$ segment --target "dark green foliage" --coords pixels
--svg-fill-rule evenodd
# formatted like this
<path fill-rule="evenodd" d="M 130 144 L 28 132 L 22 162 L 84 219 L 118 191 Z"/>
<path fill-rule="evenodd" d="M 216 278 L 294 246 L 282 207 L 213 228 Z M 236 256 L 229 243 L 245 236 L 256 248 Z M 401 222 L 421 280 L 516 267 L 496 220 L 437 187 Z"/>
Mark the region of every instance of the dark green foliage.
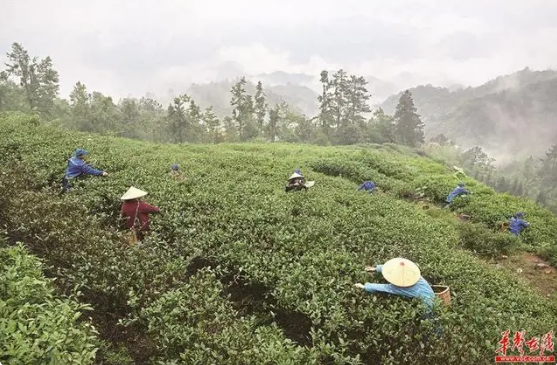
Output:
<path fill-rule="evenodd" d="M 82 365 L 93 364 L 97 347 L 96 332 L 88 320 L 82 319 L 82 312 L 93 310 L 90 306 L 80 304 L 72 299 L 62 299 L 56 296 L 51 280 L 45 278 L 42 273 L 43 267 L 39 261 L 28 253 L 22 244 L 9 248 L 0 248 L 0 317 L 0 363 L 19 365 L 39 364 L 50 365 L 66 364 Z"/>
<path fill-rule="evenodd" d="M 68 194 L 57 196 L 58 178 L 64 170 L 64 156 L 75 147 L 76 140 L 86 141 L 88 136 L 35 125 L 30 133 L 18 127 L 28 119 L 14 116 L 0 124 L 5 138 L 0 141 L 3 161 L 12 172 L 0 181 L 7 228 L 29 238 L 29 247 L 56 268 L 53 272 L 62 289 L 82 288 L 83 299 L 94 304 L 96 323 L 109 348 L 103 347 L 98 360 L 106 363 L 132 360 L 136 363 L 172 362 L 243 364 L 272 362 L 358 364 L 425 362 L 432 364 L 489 363 L 502 328 L 523 328 L 532 333 L 546 333 L 557 318 L 557 308 L 507 273 L 494 270 L 464 250 L 457 250 L 462 232 L 416 209 L 414 205 L 397 197 L 424 187 L 424 197 L 443 197 L 458 181 L 451 172 L 435 162 L 417 156 L 412 149 L 395 145 L 343 148 L 259 144 L 163 146 L 98 136 L 82 145 L 91 152 L 97 165 L 114 172 L 108 178 L 86 178 Z M 419 263 L 425 278 L 435 283 L 449 284 L 455 295 L 451 310 L 439 312 L 446 336 L 423 342 L 431 324 L 417 320 L 421 314 L 420 302 L 391 296 L 368 295 L 353 288 L 353 282 L 370 280 L 362 270 L 364 265 L 381 263 L 395 256 L 405 256 Z M 153 235 L 141 247 L 129 248 L 121 244 L 116 222 L 120 196 L 130 183 L 149 191 L 148 201 L 161 207 L 164 215 L 153 217 Z M 552 215 L 508 196 L 506 204 L 494 191 L 467 180 L 479 199 L 497 207 L 493 218 L 498 222 L 507 211 L 525 207 L 533 224 L 526 241 L 531 245 L 530 233 L 537 243 L 555 235 Z M 293 166 L 300 166 L 306 176 L 318 182 L 307 194 L 285 194 L 281 188 Z M 178 161 L 186 174 L 198 179 L 182 183 L 164 178 L 169 161 Z M 377 180 L 383 193 L 371 195 L 354 191 L 362 179 Z M 473 209 L 475 221 L 488 222 L 473 198 L 458 209 Z M 502 242 L 493 242 L 494 250 L 506 249 Z"/>
<path fill-rule="evenodd" d="M 509 254 L 512 250 L 518 246 L 518 240 L 507 232 L 498 232 L 493 230 L 482 224 L 474 224 L 469 223 L 459 225 L 459 232 L 460 242 L 465 248 L 475 252 L 482 256 L 492 258 L 496 258 L 503 254 Z"/>
<path fill-rule="evenodd" d="M 411 91 L 406 90 L 400 98 L 394 114 L 394 120 L 396 127 L 397 139 L 401 144 L 413 147 L 418 146 L 424 142 L 424 134 L 423 129 L 424 125 L 421 121 L 413 101 Z"/>

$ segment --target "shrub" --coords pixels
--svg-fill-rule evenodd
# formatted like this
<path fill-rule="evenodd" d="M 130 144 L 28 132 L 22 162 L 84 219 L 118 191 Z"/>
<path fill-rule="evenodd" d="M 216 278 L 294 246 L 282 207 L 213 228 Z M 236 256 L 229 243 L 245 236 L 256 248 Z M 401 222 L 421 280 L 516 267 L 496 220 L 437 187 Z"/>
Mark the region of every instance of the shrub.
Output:
<path fill-rule="evenodd" d="M 80 320 L 81 312 L 92 308 L 69 299 L 62 299 L 55 296 L 50 280 L 43 277 L 41 264 L 36 258 L 28 254 L 22 244 L 13 247 L 0 249 L 0 283 L 0 361 L 9 365 L 48 364 L 54 365 L 63 364 L 85 365 L 93 363 L 97 349 L 96 344 L 95 330 L 88 321 Z"/>

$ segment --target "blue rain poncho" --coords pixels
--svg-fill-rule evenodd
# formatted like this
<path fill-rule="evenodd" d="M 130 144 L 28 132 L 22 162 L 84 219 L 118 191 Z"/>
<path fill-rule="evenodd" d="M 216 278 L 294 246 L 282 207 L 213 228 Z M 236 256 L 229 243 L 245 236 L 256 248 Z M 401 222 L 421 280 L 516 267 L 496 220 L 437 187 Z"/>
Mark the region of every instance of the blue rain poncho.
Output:
<path fill-rule="evenodd" d="M 365 181 L 357 190 L 359 191 L 363 189 L 363 190 L 371 192 L 376 186 L 376 185 L 374 182 L 370 181 Z"/>
<path fill-rule="evenodd" d="M 429 310 L 433 309 L 435 294 L 432 288 L 426 280 L 421 276 L 417 283 L 409 287 L 401 287 L 391 284 L 386 284 L 366 283 L 364 286 L 364 290 L 371 293 L 379 292 L 383 292 L 413 298 L 420 298 Z M 376 269 L 378 273 L 381 273 L 383 265 L 378 265 Z"/>
<path fill-rule="evenodd" d="M 471 192 L 468 190 L 464 189 L 464 183 L 461 183 L 447 196 L 446 201 L 447 203 L 451 203 L 455 197 L 459 196 L 460 195 L 470 194 Z"/>
<path fill-rule="evenodd" d="M 514 235 L 519 235 L 522 230 L 530 226 L 530 224 L 522 219 L 524 216 L 524 214 L 520 212 L 518 213 L 517 213 L 516 217 L 511 218 L 510 223 L 509 231 Z"/>

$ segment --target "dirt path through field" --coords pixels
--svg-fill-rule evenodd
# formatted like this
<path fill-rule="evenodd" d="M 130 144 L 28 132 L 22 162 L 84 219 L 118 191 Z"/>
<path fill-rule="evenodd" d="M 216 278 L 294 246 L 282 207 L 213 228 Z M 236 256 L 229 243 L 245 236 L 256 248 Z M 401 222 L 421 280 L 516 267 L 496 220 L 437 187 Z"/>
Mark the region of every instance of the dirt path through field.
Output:
<path fill-rule="evenodd" d="M 498 264 L 510 270 L 513 270 L 517 275 L 525 280 L 532 287 L 545 296 L 549 297 L 553 296 L 557 298 L 557 269 L 551 266 L 545 261 L 534 254 L 525 252 L 521 252 L 510 256 L 506 259 L 500 260 Z"/>

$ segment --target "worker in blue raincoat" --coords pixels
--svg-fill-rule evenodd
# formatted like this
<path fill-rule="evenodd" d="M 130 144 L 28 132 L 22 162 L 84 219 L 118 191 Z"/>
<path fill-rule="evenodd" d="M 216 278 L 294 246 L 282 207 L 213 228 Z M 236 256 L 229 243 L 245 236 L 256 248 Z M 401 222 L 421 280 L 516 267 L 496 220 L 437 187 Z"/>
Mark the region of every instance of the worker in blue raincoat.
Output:
<path fill-rule="evenodd" d="M 376 187 L 376 184 L 374 182 L 370 181 L 364 181 L 364 183 L 358 187 L 357 191 L 364 190 L 367 192 L 372 193 L 374 188 Z"/>
<path fill-rule="evenodd" d="M 447 197 L 446 199 L 447 207 L 452 202 L 454 198 L 460 195 L 472 194 L 471 193 L 470 191 L 465 189 L 465 184 L 461 182 L 458 185 Z"/>
<path fill-rule="evenodd" d="M 366 272 L 377 272 L 382 274 L 389 284 L 377 284 L 373 283 L 359 284 L 354 285 L 371 293 L 382 292 L 409 297 L 416 297 L 421 299 L 428 309 L 433 309 L 435 295 L 431 286 L 421 275 L 420 271 L 417 265 L 411 261 L 403 258 L 396 258 L 388 261 L 383 265 L 379 265 L 376 267 L 366 267 Z"/>
<path fill-rule="evenodd" d="M 522 230 L 530 226 L 530 223 L 527 222 L 523 220 L 525 214 L 521 212 L 517 212 L 516 217 L 511 218 L 510 222 L 509 231 L 514 235 L 518 236 Z"/>
<path fill-rule="evenodd" d="M 368 272 L 377 272 L 382 274 L 389 284 L 367 283 L 363 284 L 359 283 L 354 284 L 358 288 L 363 289 L 367 292 L 372 293 L 380 292 L 403 296 L 410 298 L 419 298 L 425 306 L 426 311 L 421 319 L 436 320 L 433 310 L 435 299 L 435 294 L 431 286 L 421 275 L 419 267 L 412 261 L 402 258 L 395 258 L 388 261 L 383 265 L 379 265 L 376 267 L 369 266 L 364 269 Z M 440 324 L 436 324 L 434 332 L 437 336 L 442 336 L 443 331 Z"/>
<path fill-rule="evenodd" d="M 90 166 L 86 163 L 84 159 L 90 153 L 82 148 L 77 148 L 74 154 L 68 161 L 68 165 L 63 179 L 62 184 L 64 191 L 68 191 L 71 187 L 69 180 L 72 180 L 84 175 L 105 176 L 109 174 L 102 170 L 95 169 Z"/>

